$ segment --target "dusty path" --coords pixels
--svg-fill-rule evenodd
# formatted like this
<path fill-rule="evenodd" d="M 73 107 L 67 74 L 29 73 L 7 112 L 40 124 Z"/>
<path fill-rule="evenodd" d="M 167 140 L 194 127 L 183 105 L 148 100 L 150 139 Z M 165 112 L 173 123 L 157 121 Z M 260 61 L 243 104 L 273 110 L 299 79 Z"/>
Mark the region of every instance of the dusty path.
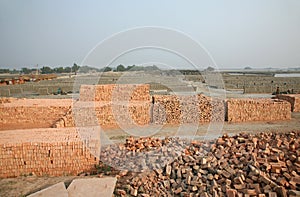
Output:
<path fill-rule="evenodd" d="M 24 196 L 30 193 L 32 193 L 41 189 L 46 188 L 57 183 L 62 182 L 68 183 L 72 181 L 72 180 L 76 178 L 75 176 L 59 177 L 43 177 L 29 176 L 27 177 L 10 178 L 4 179 L 0 179 L 0 196 L 13 197 L 20 196 Z"/>
<path fill-rule="evenodd" d="M 178 126 L 171 125 L 164 125 L 163 127 L 153 126 L 145 127 L 141 129 L 139 135 L 142 136 L 153 136 L 157 137 L 172 136 L 186 136 L 190 135 L 197 139 L 210 138 L 214 138 L 221 135 L 225 133 L 232 134 L 243 132 L 280 132 L 295 130 L 300 130 L 300 113 L 292 113 L 292 119 L 288 121 L 262 121 L 256 122 L 234 123 L 228 123 L 228 122 L 212 124 L 198 125 L 198 128 L 194 128 L 196 125 L 176 125 Z M 131 129 L 105 129 L 104 131 L 108 138 L 116 142 L 121 142 L 127 137 L 134 134 L 136 134 L 139 132 L 131 132 Z"/>

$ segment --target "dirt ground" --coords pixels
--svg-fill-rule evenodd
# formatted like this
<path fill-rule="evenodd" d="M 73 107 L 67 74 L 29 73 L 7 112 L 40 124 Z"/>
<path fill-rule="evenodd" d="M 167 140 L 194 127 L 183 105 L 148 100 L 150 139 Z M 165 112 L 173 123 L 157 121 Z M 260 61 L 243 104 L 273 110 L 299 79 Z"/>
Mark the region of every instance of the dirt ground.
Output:
<path fill-rule="evenodd" d="M 16 124 L 12 123 L 4 123 L 6 124 L 1 124 L 0 127 L 1 125 L 0 131 L 12 130 L 21 129 L 27 129 L 44 128 L 50 128 L 52 125 L 48 123 L 39 123 L 35 124 L 29 123 L 20 123 Z"/>
<path fill-rule="evenodd" d="M 6 197 L 13 196 L 25 196 L 31 193 L 33 193 L 42 189 L 50 186 L 60 182 L 70 183 L 72 180 L 76 178 L 75 176 L 59 177 L 46 177 L 26 176 L 28 177 L 23 176 L 23 177 L 14 178 L 0 179 L 0 196 L 8 196 Z"/>
<path fill-rule="evenodd" d="M 195 131 L 196 135 L 192 132 L 187 135 L 193 135 L 195 139 L 200 139 L 215 138 L 225 133 L 232 135 L 236 133 L 243 132 L 249 132 L 253 133 L 260 132 L 282 132 L 296 130 L 300 130 L 300 113 L 292 113 L 292 120 L 288 121 L 266 122 L 237 123 L 231 124 L 225 122 L 223 126 L 219 124 L 212 124 L 200 125 L 197 130 L 193 129 L 192 125 L 183 125 L 182 127 L 166 125 L 158 130 L 158 132 L 152 132 L 153 136 L 159 137 L 180 135 L 184 136 L 184 132 L 181 130 L 186 131 L 190 128 Z M 50 177 L 37 177 L 34 175 L 32 176 L 12 178 L 0 179 L 0 196 L 24 196 L 59 182 L 64 182 L 67 186 L 74 179 L 84 177 L 78 176 Z M 124 142 L 124 139 L 132 133 L 128 132 L 125 132 L 121 129 L 105 129 L 105 133 L 111 141 L 116 142 Z M 151 126 L 150 127 L 144 128 L 145 134 L 153 131 L 155 127 Z"/>
<path fill-rule="evenodd" d="M 225 122 L 221 123 L 209 123 L 202 125 L 197 125 L 198 128 L 194 128 L 196 125 L 176 125 L 178 126 L 170 125 L 165 125 L 161 128 L 157 128 L 157 126 L 151 126 L 143 128 L 139 130 L 139 136 L 147 136 L 152 132 L 154 137 L 175 136 L 180 136 L 184 137 L 187 136 L 191 136 L 195 139 L 208 139 L 215 138 L 225 133 L 232 135 L 237 133 L 244 132 L 249 132 L 253 133 L 262 132 L 282 132 L 296 130 L 300 130 L 300 113 L 295 113 L 295 111 L 292 115 L 292 119 L 287 121 L 262 121 L 254 122 L 232 123 Z M 105 132 L 109 139 L 115 142 L 122 142 L 125 138 L 130 136 L 135 133 L 128 129 L 128 131 L 125 129 L 107 129 L 103 132 Z M 152 131 L 156 129 L 156 132 Z"/>

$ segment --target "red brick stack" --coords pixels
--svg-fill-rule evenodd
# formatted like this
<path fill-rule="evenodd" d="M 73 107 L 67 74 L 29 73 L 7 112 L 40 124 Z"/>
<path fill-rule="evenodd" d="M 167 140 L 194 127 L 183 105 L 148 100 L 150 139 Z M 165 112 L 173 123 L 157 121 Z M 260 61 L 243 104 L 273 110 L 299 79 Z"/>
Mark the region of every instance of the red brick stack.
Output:
<path fill-rule="evenodd" d="M 26 127 L 26 124 L 30 128 L 35 125 L 37 127 L 49 127 L 55 123 L 59 119 L 71 108 L 72 103 L 72 99 L 10 99 L 9 101 L 4 103 L 0 104 L 0 127 L 5 128 L 9 128 L 10 126 L 14 128 L 21 128 L 20 126 Z"/>
<path fill-rule="evenodd" d="M 290 103 L 286 101 L 275 99 L 228 99 L 227 104 L 228 111 L 227 116 L 228 122 L 235 122 L 258 121 L 265 121 L 286 120 L 291 120 L 291 110 L 290 112 L 291 107 Z"/>
<path fill-rule="evenodd" d="M 72 127 L 76 126 L 78 127 L 102 125 L 100 126 L 115 127 L 125 125 L 131 125 L 135 124 L 140 125 L 144 125 L 149 124 L 150 117 L 149 113 L 150 107 L 150 103 L 133 102 L 121 104 L 121 103 L 114 104 L 106 102 L 96 103 L 78 102 L 74 108 L 56 122 L 53 126 L 58 128 L 65 127 Z"/>
<path fill-rule="evenodd" d="M 202 95 L 185 96 L 169 95 L 156 95 L 152 98 L 154 99 L 153 116 L 153 122 L 157 124 L 169 124 L 192 123 L 201 123 L 213 121 L 224 121 L 225 114 L 224 101 L 217 99 L 213 99 L 209 97 Z"/>
<path fill-rule="evenodd" d="M 80 101 L 74 104 L 72 111 L 70 111 L 55 124 L 54 127 L 85 126 L 91 126 L 98 125 L 111 127 L 129 125 L 137 124 L 138 125 L 144 125 L 149 124 L 150 118 L 150 102 L 149 85 L 125 84 L 109 84 L 107 85 L 95 85 L 97 86 L 85 85 L 81 86 L 80 93 Z"/>
<path fill-rule="evenodd" d="M 93 156 L 83 143 L 75 129 L 33 129 L 31 130 L 18 130 L 19 134 L 13 135 L 12 136 L 11 131 L 1 131 L 2 138 L 0 141 L 0 177 L 2 178 L 33 174 L 40 176 L 47 175 L 52 176 L 73 175 L 77 175 L 82 172 L 90 172 L 95 170 L 95 165 L 99 163 L 99 160 Z"/>
<path fill-rule="evenodd" d="M 112 102 L 119 101 L 117 102 L 132 101 L 150 101 L 150 97 L 149 93 L 150 89 L 150 85 L 148 84 L 108 84 L 104 85 L 82 85 L 80 89 L 80 101 L 86 101 L 108 102 Z"/>
<path fill-rule="evenodd" d="M 279 94 L 281 95 L 276 95 L 277 98 L 280 99 L 288 101 L 291 105 L 291 111 L 294 112 L 300 112 L 300 94 L 289 94 L 285 95 L 283 94 Z"/>

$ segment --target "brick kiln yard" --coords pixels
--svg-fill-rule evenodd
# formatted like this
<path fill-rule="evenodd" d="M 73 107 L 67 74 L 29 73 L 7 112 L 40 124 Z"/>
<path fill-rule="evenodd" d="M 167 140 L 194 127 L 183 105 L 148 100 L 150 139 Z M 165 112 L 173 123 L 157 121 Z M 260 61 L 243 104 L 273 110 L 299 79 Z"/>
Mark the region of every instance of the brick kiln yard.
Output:
<path fill-rule="evenodd" d="M 0 136 L 0 196 L 19 196 L 31 193 L 45 187 L 61 181 L 68 183 L 79 174 L 87 173 L 91 176 L 117 176 L 118 180 L 114 195 L 121 196 L 131 195 L 136 196 L 256 196 L 282 196 L 286 194 L 292 196 L 299 196 L 300 176 L 299 128 L 300 123 L 299 102 L 299 96 L 288 97 L 283 100 L 259 99 L 245 99 L 213 100 L 202 95 L 198 95 L 194 97 L 189 96 L 182 98 L 171 95 L 165 96 L 158 95 L 150 98 L 148 85 L 119 85 L 120 94 L 116 101 L 115 107 L 120 110 L 118 120 L 128 121 L 124 112 L 124 98 L 129 98 L 129 114 L 136 123 L 144 127 L 144 131 L 150 131 L 158 125 L 162 127 L 159 133 L 155 133 L 151 138 L 134 139 L 117 127 L 116 119 L 113 115 L 113 107 L 110 102 L 114 85 L 103 85 L 99 86 L 82 86 L 80 100 L 74 103 L 71 99 L 1 99 L 0 106 Z M 163 156 L 170 155 L 172 159 L 163 166 L 152 166 L 153 171 L 141 173 L 122 171 L 116 171 L 107 166 L 100 164 L 98 159 L 94 157 L 84 145 L 79 136 L 75 127 L 73 113 L 80 114 L 76 121 L 76 125 L 82 127 L 91 127 L 100 124 L 109 138 L 121 145 L 113 145 L 102 149 L 100 160 L 110 163 L 115 154 L 133 155 L 137 152 L 143 154 L 150 150 L 161 151 L 158 158 L 152 158 L 148 161 L 140 161 L 130 164 L 132 169 L 143 169 L 142 162 L 156 163 L 157 159 L 163 160 Z M 190 117 L 181 119 L 185 124 L 200 123 L 195 136 L 197 140 L 190 143 L 182 139 L 162 138 L 176 135 L 181 116 Z M 212 140 L 202 141 L 210 124 L 212 117 L 216 124 L 221 124 L 225 120 L 222 131 L 208 135 Z M 89 114 L 92 110 L 96 111 L 96 121 L 82 114 Z M 117 165 L 128 165 L 128 162 L 121 159 Z M 127 86 L 133 89 L 133 94 L 128 95 Z M 95 97 L 86 97 L 91 92 L 96 92 Z M 211 114 L 212 106 L 216 107 L 215 114 Z M 197 114 L 196 118 L 188 113 L 192 111 Z M 95 105 L 86 104 L 94 101 L 99 103 Z"/>

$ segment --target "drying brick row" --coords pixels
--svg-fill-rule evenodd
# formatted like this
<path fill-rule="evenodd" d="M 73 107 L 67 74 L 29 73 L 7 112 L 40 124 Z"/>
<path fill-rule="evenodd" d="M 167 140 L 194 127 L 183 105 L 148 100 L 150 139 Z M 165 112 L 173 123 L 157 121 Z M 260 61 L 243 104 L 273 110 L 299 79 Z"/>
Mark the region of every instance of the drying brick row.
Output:
<path fill-rule="evenodd" d="M 138 102 L 122 103 L 98 102 L 94 103 L 90 102 L 78 102 L 74 104 L 72 109 L 68 111 L 65 115 L 56 122 L 53 126 L 58 128 L 65 127 L 72 127 L 76 126 L 79 127 L 90 126 L 94 126 L 98 125 L 112 127 L 133 125 L 134 124 L 141 125 L 145 125 L 149 124 L 150 118 L 150 113 L 149 115 L 150 107 L 150 102 Z"/>
<path fill-rule="evenodd" d="M 150 101 L 150 95 L 149 93 L 150 89 L 150 85 L 148 84 L 108 84 L 106 85 L 82 85 L 80 88 L 80 101 L 97 101 L 108 102 L 129 101 Z"/>
<path fill-rule="evenodd" d="M 16 100 L 16 98 L 10 97 L 1 97 L 0 100 L 0 104 L 6 103 L 10 103 Z"/>
<path fill-rule="evenodd" d="M 228 122 L 235 122 L 258 121 L 265 121 L 286 120 L 291 120 L 291 106 L 289 102 L 281 100 L 275 99 L 228 99 L 227 102 L 227 118 Z"/>
<path fill-rule="evenodd" d="M 169 124 L 192 123 L 200 123 L 214 121 L 224 121 L 225 116 L 225 112 L 224 101 L 217 99 L 213 99 L 200 94 L 200 95 L 187 96 L 167 95 L 157 95 L 153 96 L 154 103 L 153 110 L 153 122 L 157 124 L 165 124 L 165 123 Z"/>
<path fill-rule="evenodd" d="M 49 127 L 66 113 L 71 107 L 72 100 L 68 99 L 52 99 L 54 100 L 48 99 L 9 99 L 9 102 L 7 102 L 0 104 L 0 126 L 6 127 L 9 125 L 18 126 L 19 124 L 36 125 L 44 125 L 45 127 Z"/>
<path fill-rule="evenodd" d="M 279 95 L 276 95 L 276 98 L 288 101 L 291 105 L 291 111 L 294 112 L 300 112 L 300 94 L 289 94 L 285 95 L 281 94 L 277 94 Z"/>
<path fill-rule="evenodd" d="M 95 165 L 100 161 L 92 155 L 90 153 L 81 141 L 70 141 L 68 142 L 55 142 L 57 143 L 42 142 L 10 144 L 0 144 L 0 177 L 3 178 L 10 177 L 14 177 L 22 175 L 35 174 L 39 176 L 48 175 L 52 176 L 73 175 L 77 175 L 82 172 L 90 172 L 95 170 Z"/>

